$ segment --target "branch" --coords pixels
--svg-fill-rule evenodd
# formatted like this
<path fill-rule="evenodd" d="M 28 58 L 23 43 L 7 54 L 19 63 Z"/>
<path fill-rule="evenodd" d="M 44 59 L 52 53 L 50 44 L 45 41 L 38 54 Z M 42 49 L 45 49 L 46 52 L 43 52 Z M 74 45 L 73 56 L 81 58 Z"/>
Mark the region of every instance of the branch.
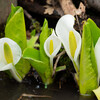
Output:
<path fill-rule="evenodd" d="M 62 52 L 57 55 L 57 58 L 54 65 L 53 74 L 52 76 L 54 76 L 55 72 L 56 72 L 56 68 L 59 60 L 62 55 L 65 54 L 65 50 L 62 51 Z"/>
<path fill-rule="evenodd" d="M 24 9 L 24 13 L 31 22 L 33 19 L 31 15 L 25 10 Z"/>
<path fill-rule="evenodd" d="M 40 95 L 28 94 L 23 93 L 18 99 L 18 100 L 22 100 L 23 97 L 29 97 L 29 98 L 31 97 L 34 98 L 32 97 L 37 98 L 53 98 L 50 96 L 44 95 Z"/>

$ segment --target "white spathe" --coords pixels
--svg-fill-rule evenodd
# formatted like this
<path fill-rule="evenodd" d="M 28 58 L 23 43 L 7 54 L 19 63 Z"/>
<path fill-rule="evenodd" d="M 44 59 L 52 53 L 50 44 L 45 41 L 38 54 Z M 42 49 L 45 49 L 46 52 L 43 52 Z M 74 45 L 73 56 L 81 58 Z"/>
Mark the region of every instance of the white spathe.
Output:
<path fill-rule="evenodd" d="M 47 56 L 51 58 L 51 57 L 54 58 L 60 49 L 61 47 L 61 42 L 57 36 L 55 34 L 54 29 L 52 33 L 48 38 L 47 38 L 44 44 L 44 49 L 47 55 Z M 53 52 L 50 56 L 50 51 L 49 53 L 50 49 L 50 40 L 54 41 L 53 42 Z"/>
<path fill-rule="evenodd" d="M 23 81 L 22 80 L 22 79 L 18 73 L 17 72 L 14 65 L 16 65 L 19 61 L 22 55 L 22 53 L 21 49 L 17 43 L 12 40 L 8 38 L 1 38 L 0 41 L 0 71 L 2 71 L 9 70 L 14 78 L 19 82 Z M 5 58 L 4 53 L 4 44 L 7 43 L 9 45 L 12 52 L 13 58 L 13 62 L 8 64 Z"/>
<path fill-rule="evenodd" d="M 61 42 L 57 36 L 55 34 L 54 29 L 52 33 L 48 38 L 47 38 L 44 44 L 44 49 L 46 54 L 50 59 L 50 66 L 53 67 L 53 59 L 59 51 L 61 47 Z M 52 39 L 52 47 L 54 48 L 50 48 L 50 42 Z M 50 49 L 52 49 L 52 54 L 50 54 Z"/>
<path fill-rule="evenodd" d="M 59 38 L 63 44 L 63 45 L 65 49 L 65 50 L 70 58 L 71 60 L 75 62 L 78 68 L 79 68 L 79 61 L 78 60 L 81 48 L 81 37 L 79 33 L 73 28 L 74 26 L 75 20 L 74 16 L 73 16 L 69 14 L 67 15 L 65 15 L 61 17 L 58 21 L 55 30 L 56 28 L 56 33 Z M 77 46 L 76 51 L 75 49 L 74 59 L 72 56 L 70 51 L 69 42 L 69 33 L 71 30 L 74 34 L 76 40 Z"/>
<path fill-rule="evenodd" d="M 96 44 L 94 49 L 96 58 L 98 70 L 98 75 L 100 80 L 100 36 Z"/>

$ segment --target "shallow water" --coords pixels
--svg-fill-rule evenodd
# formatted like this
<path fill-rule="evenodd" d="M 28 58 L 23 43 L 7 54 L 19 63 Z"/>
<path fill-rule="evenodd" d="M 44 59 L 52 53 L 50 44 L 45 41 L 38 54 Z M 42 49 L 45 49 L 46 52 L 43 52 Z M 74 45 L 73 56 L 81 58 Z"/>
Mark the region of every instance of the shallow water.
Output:
<path fill-rule="evenodd" d="M 63 84 L 61 89 L 57 88 L 59 87 L 58 84 L 59 83 L 56 83 L 48 87 L 48 89 L 44 89 L 43 84 L 42 86 L 35 82 L 32 82 L 28 80 L 28 81 L 29 82 L 25 81 L 22 83 L 20 83 L 20 84 L 13 80 L 7 79 L 7 78 L 2 80 L 0 76 L 0 100 L 18 100 L 19 97 L 24 93 L 28 94 L 43 95 L 51 96 L 51 98 L 31 98 L 27 97 L 27 98 L 25 97 L 20 100 L 97 100 L 95 96 L 91 97 L 84 97 L 80 96 L 77 88 L 76 87 L 75 82 L 74 84 L 72 80 L 71 84 L 70 82 L 67 82 Z"/>

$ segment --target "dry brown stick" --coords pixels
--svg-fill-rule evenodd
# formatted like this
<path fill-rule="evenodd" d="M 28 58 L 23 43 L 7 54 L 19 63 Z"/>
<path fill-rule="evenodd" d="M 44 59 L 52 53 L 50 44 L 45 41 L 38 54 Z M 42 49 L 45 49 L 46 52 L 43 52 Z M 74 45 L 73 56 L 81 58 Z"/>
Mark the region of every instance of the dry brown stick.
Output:
<path fill-rule="evenodd" d="M 56 72 L 56 68 L 59 60 L 62 55 L 65 54 L 65 50 L 62 51 L 62 52 L 57 55 L 57 58 L 54 65 L 53 74 L 52 76 L 54 76 L 55 72 Z"/>
<path fill-rule="evenodd" d="M 24 8 L 24 13 L 27 17 L 28 19 L 32 21 L 33 18 L 32 17 Z"/>
<path fill-rule="evenodd" d="M 22 100 L 23 97 L 28 97 L 31 98 L 29 97 L 40 98 L 53 98 L 50 96 L 44 95 L 40 95 L 28 94 L 23 93 L 18 99 L 18 100 Z"/>
<path fill-rule="evenodd" d="M 77 14 L 76 16 L 76 20 L 80 31 L 80 35 L 82 33 L 80 24 L 78 18 Z"/>

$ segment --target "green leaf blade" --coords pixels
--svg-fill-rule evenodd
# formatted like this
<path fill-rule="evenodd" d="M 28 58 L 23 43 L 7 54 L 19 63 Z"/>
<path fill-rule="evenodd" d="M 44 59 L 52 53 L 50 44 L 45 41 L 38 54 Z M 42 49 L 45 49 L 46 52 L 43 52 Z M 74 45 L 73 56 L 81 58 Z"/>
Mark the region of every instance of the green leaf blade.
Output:
<path fill-rule="evenodd" d="M 61 71 L 66 70 L 66 66 L 64 65 L 62 66 L 60 66 L 56 68 L 56 72 L 60 72 Z"/>
<path fill-rule="evenodd" d="M 92 39 L 91 32 L 89 26 L 88 22 L 87 24 L 86 22 L 83 29 L 82 45 L 82 47 L 80 61 L 80 83 L 79 81 L 80 89 L 80 93 L 83 95 L 88 95 L 86 94 L 90 95 L 92 92 L 92 90 L 98 87 L 98 77 L 97 66 L 94 53 L 94 49 Z"/>
<path fill-rule="evenodd" d="M 10 15 L 9 15 L 5 29 L 5 37 L 7 37 L 15 41 L 16 43 L 17 41 L 17 44 L 21 47 L 22 51 L 26 48 L 27 44 L 26 37 L 26 33 L 25 24 L 24 15 L 22 7 L 14 7 L 13 5 L 12 10 Z"/>
<path fill-rule="evenodd" d="M 40 60 L 39 50 L 37 50 L 33 48 L 26 48 L 23 53 L 23 58 L 35 60 Z"/>
<path fill-rule="evenodd" d="M 99 37 L 100 37 L 100 30 L 98 26 L 97 28 L 97 26 L 93 20 L 89 18 L 87 21 L 88 22 L 91 33 L 93 41 L 93 45 L 95 46 Z"/>
<path fill-rule="evenodd" d="M 23 54 L 23 58 L 28 59 L 36 70 L 37 72 L 42 73 L 49 67 L 46 67 L 45 63 L 44 64 L 41 60 L 40 62 L 39 51 L 33 48 L 26 48 Z M 44 67 L 42 67 L 43 65 Z M 45 65 L 45 66 L 44 66 L 44 65 Z"/>
<path fill-rule="evenodd" d="M 32 36 L 30 40 L 27 41 L 27 48 L 33 48 L 34 47 L 36 42 L 38 38 L 38 36 Z"/>
<path fill-rule="evenodd" d="M 42 29 L 42 31 L 40 35 L 40 60 L 48 64 L 49 66 L 49 58 L 46 54 L 44 50 L 44 44 L 45 40 L 49 37 L 50 33 L 51 33 L 49 28 L 48 27 L 48 21 L 45 19 Z"/>
<path fill-rule="evenodd" d="M 52 83 L 52 79 L 51 75 L 52 77 L 51 71 L 48 65 L 41 61 L 40 62 L 39 51 L 33 48 L 26 48 L 23 54 L 23 58 L 29 60 L 29 61 L 32 66 L 38 73 L 41 77 L 43 82 L 46 84 L 48 84 Z"/>
<path fill-rule="evenodd" d="M 26 60 L 22 58 L 21 59 L 15 66 L 16 69 L 19 74 L 23 79 L 25 76 L 29 71 L 31 67 L 29 62 Z"/>

